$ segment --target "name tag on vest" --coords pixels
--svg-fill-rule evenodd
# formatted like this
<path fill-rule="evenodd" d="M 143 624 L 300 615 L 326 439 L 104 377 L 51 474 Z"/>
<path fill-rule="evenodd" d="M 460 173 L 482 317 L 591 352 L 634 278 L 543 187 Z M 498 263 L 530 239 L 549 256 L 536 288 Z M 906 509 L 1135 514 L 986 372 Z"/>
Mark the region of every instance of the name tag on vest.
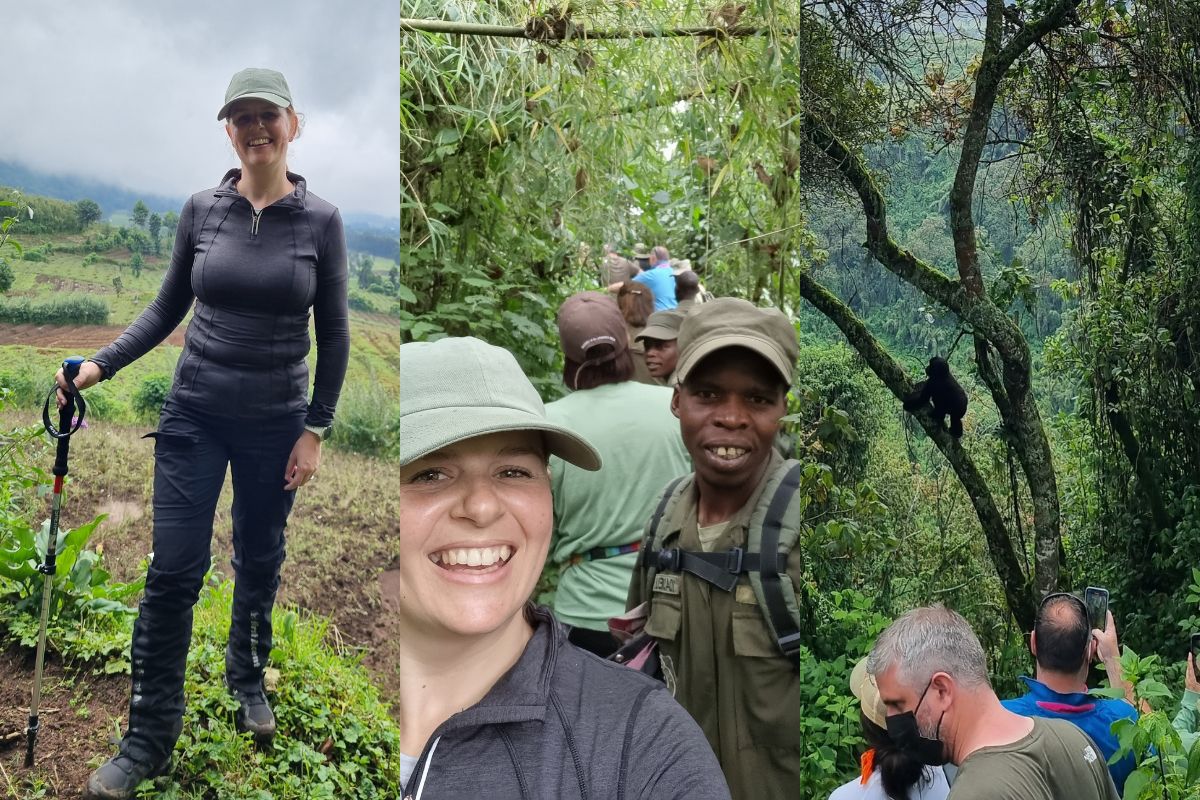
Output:
<path fill-rule="evenodd" d="M 655 575 L 653 586 L 653 591 L 674 595 L 680 595 L 680 575 L 660 573 Z"/>

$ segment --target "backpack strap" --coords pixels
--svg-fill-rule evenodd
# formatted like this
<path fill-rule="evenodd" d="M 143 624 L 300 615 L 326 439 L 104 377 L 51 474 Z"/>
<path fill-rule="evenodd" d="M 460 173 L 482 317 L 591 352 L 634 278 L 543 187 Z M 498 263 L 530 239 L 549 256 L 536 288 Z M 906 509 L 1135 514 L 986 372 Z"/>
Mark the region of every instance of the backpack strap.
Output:
<path fill-rule="evenodd" d="M 786 557 L 797 542 L 799 531 L 799 509 L 792 506 L 799 487 L 801 468 L 800 462 L 790 461 L 785 463 L 787 470 L 778 481 L 759 525 L 751 524 L 748 547 L 761 553 L 780 553 L 781 559 L 760 558 L 758 574 L 750 574 L 751 584 L 764 611 L 768 624 L 782 654 L 798 666 L 801 640 L 799 613 L 794 587 L 786 575 Z"/>
<path fill-rule="evenodd" d="M 688 551 L 677 549 L 658 550 L 647 554 L 647 559 L 652 559 L 656 569 L 668 572 L 688 572 L 727 592 L 734 590 L 739 575 L 762 571 L 760 554 L 747 552 L 743 548 L 735 547 L 721 552 Z M 778 563 L 771 568 L 786 570 L 787 554 L 777 554 L 774 559 Z"/>
<path fill-rule="evenodd" d="M 658 567 L 657 551 L 655 547 L 659 540 L 658 532 L 661 522 L 669 507 L 673 508 L 686 487 L 685 480 L 691 477 L 689 473 L 673 479 L 666 487 L 648 525 L 640 549 L 638 560 L 646 568 L 646 598 L 653 596 L 651 589 Z"/>

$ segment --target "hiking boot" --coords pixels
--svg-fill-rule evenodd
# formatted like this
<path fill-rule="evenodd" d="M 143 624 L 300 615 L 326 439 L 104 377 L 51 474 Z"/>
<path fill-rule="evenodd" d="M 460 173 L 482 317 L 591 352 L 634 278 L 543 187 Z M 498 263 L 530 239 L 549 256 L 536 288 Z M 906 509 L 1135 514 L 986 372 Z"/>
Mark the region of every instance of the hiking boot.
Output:
<path fill-rule="evenodd" d="M 276 722 L 273 712 L 263 691 L 247 692 L 231 690 L 233 695 L 240 703 L 235 719 L 237 729 L 242 732 L 251 732 L 256 743 L 266 746 L 272 742 L 276 732 Z"/>
<path fill-rule="evenodd" d="M 124 753 L 120 753 L 91 773 L 82 796 L 84 800 L 124 800 L 135 797 L 137 787 L 142 781 L 157 777 L 167 772 L 170 764 L 170 756 L 158 764 L 151 764 L 137 760 Z"/>

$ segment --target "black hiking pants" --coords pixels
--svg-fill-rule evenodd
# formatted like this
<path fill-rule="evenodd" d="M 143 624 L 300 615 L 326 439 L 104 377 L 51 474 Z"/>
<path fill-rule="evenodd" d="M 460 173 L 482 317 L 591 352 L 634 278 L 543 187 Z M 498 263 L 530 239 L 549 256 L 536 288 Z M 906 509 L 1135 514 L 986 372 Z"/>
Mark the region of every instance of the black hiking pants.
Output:
<path fill-rule="evenodd" d="M 192 612 L 211 562 L 211 539 L 218 500 L 228 468 L 233 476 L 232 532 L 235 585 L 226 661 L 226 680 L 234 690 L 258 691 L 272 642 L 271 615 L 285 553 L 285 527 L 296 493 L 284 490 L 286 462 L 304 427 L 304 414 L 249 420 L 218 416 L 167 400 L 155 434 L 155 461 L 153 495 L 153 553 L 132 639 L 132 685 L 128 731 L 121 748 L 137 759 L 157 763 L 169 755 L 182 729 L 185 669 L 192 628 Z"/>

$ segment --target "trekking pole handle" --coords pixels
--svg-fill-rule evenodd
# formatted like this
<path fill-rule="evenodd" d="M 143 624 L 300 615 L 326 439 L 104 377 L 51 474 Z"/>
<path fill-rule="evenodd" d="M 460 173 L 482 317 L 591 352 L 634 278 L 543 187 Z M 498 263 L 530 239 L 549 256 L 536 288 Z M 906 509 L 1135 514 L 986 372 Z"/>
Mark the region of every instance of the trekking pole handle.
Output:
<path fill-rule="evenodd" d="M 68 386 L 64 393 L 68 402 L 59 410 L 59 424 L 57 428 L 52 424 L 50 417 L 50 402 L 55 399 L 59 387 L 56 382 L 48 394 L 43 409 L 43 425 L 48 434 L 59 442 L 58 455 L 55 464 L 55 475 L 66 475 L 66 453 L 61 443 L 82 426 L 86 410 L 86 403 L 74 383 L 81 366 L 86 360 L 83 356 L 70 356 L 63 360 L 61 367 Z M 61 467 L 63 472 L 57 471 Z"/>

